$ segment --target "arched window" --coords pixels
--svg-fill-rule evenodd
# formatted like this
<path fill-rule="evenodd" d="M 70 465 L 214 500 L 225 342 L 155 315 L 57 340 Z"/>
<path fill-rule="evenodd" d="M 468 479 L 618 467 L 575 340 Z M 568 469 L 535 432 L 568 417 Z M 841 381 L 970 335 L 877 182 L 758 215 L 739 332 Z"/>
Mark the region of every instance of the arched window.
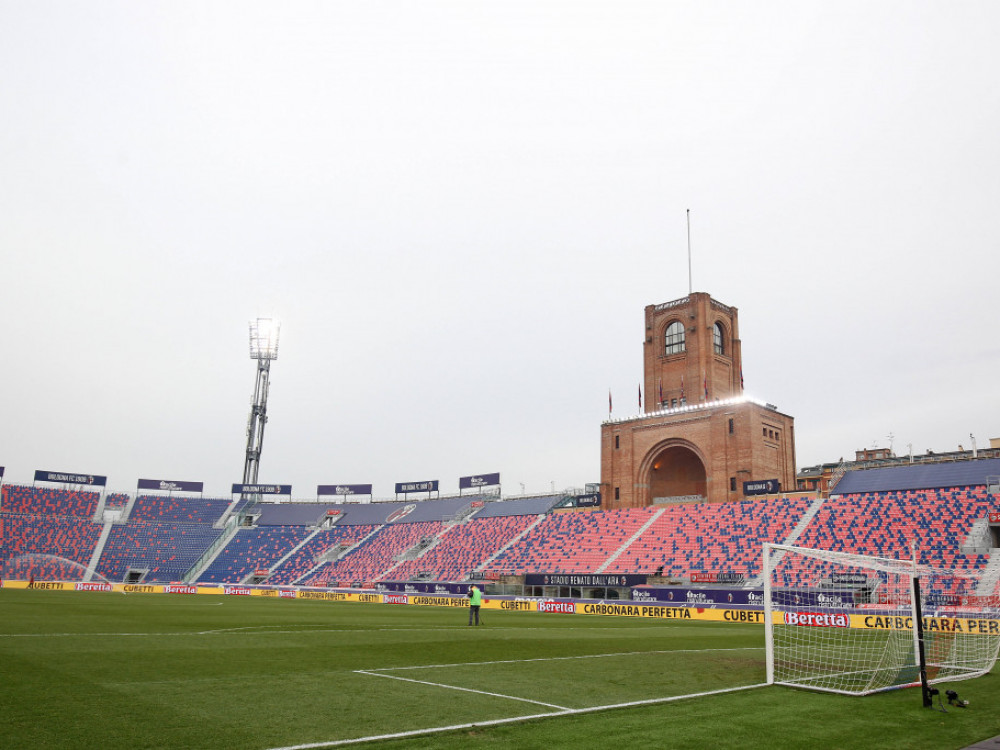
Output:
<path fill-rule="evenodd" d="M 685 352 L 685 329 L 683 324 L 679 321 L 674 321 L 667 326 L 665 333 L 665 354 L 669 355 L 673 354 Z"/>
<path fill-rule="evenodd" d="M 725 355 L 724 336 L 724 332 L 721 323 L 715 322 L 713 329 L 713 341 L 715 354 L 720 355 Z"/>

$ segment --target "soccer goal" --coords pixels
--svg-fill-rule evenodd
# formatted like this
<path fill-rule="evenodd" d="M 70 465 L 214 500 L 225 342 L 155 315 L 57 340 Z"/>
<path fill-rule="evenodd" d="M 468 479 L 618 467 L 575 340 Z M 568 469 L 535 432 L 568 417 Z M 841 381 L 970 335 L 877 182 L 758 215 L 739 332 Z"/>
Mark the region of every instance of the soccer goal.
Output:
<path fill-rule="evenodd" d="M 907 561 L 765 543 L 763 565 L 767 683 L 860 696 L 903 687 L 922 685 L 925 705 L 929 704 L 929 684 L 973 678 L 989 672 L 996 662 L 1000 645 L 1000 603 L 995 584 L 981 580 L 981 572 L 937 569 Z"/>

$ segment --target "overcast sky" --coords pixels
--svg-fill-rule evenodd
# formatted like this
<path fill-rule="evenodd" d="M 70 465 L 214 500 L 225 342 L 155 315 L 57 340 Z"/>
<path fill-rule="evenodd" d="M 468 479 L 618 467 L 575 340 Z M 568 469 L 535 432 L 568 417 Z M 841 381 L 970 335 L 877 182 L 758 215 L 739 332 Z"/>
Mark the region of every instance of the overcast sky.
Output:
<path fill-rule="evenodd" d="M 1000 277 L 1000 2 L 360 2 L 0 2 L 0 309 L 3 326 L 0 452 L 6 482 L 30 482 L 35 469 L 108 475 L 108 489 L 134 490 L 137 478 L 204 481 L 208 494 L 225 495 L 241 479 L 255 369 L 248 352 L 248 321 L 261 315 L 282 320 L 280 351 L 274 367 L 259 480 L 292 484 L 295 497 L 310 497 L 320 483 L 373 483 L 376 496 L 392 496 L 394 482 L 440 479 L 442 493 L 457 492 L 459 476 L 500 471 L 505 494 L 549 491 L 600 480 L 600 427 L 613 391 L 615 418 L 637 413 L 645 307 L 688 294 L 686 210 L 691 210 L 693 287 L 739 309 L 746 390 L 795 418 L 798 468 L 892 443 L 897 453 L 953 450 L 1000 436 L 998 308 Z"/>

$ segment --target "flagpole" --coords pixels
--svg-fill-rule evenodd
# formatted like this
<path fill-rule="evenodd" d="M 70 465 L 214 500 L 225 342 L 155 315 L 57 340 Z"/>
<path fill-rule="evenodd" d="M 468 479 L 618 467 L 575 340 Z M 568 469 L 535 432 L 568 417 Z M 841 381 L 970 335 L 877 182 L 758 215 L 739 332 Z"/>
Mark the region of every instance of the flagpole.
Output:
<path fill-rule="evenodd" d="M 689 277 L 689 295 L 693 293 L 692 273 L 691 250 L 690 212 L 690 208 L 686 210 L 687 222 L 687 235 L 688 255 Z"/>

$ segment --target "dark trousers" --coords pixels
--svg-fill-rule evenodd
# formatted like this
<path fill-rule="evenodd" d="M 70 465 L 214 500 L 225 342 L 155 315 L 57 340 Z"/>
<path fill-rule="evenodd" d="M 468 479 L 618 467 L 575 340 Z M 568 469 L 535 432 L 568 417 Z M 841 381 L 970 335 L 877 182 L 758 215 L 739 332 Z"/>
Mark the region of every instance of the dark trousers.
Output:
<path fill-rule="evenodd" d="M 480 605 L 470 605 L 469 616 L 469 625 L 473 625 L 473 618 L 475 621 L 475 625 L 480 625 L 479 614 Z"/>

